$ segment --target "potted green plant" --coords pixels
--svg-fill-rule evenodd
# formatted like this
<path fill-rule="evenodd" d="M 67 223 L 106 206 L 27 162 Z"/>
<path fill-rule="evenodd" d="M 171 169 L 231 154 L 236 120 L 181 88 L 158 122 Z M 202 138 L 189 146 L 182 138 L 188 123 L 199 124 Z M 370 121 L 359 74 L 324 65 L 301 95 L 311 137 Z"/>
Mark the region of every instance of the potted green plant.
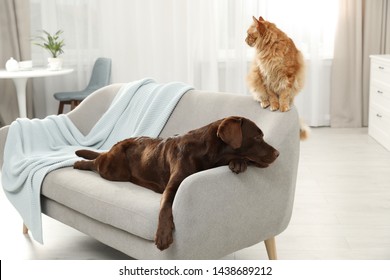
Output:
<path fill-rule="evenodd" d="M 52 56 L 48 58 L 48 66 L 50 70 L 58 70 L 62 68 L 62 58 L 58 58 L 63 52 L 64 54 L 63 47 L 65 46 L 64 41 L 61 37 L 61 34 L 64 32 L 61 30 L 59 30 L 54 34 L 53 35 L 48 32 L 44 30 L 43 29 L 44 36 L 38 36 L 37 39 L 41 42 L 37 42 L 34 44 L 43 48 L 48 51 L 51 55 Z"/>

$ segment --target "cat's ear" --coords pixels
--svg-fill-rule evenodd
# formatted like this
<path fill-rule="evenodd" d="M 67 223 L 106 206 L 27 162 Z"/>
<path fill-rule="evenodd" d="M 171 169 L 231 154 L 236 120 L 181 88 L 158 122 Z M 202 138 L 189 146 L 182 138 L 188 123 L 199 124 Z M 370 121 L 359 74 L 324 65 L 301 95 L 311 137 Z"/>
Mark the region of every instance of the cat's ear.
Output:
<path fill-rule="evenodd" d="M 264 22 L 264 20 L 260 15 L 259 20 L 255 17 L 253 16 L 252 18 L 256 25 L 256 28 L 261 35 L 263 35 L 265 33 L 266 29 L 266 27 L 263 22 Z"/>
<path fill-rule="evenodd" d="M 257 21 L 257 31 L 258 31 L 260 35 L 264 35 L 264 34 L 266 31 L 266 24 L 265 26 L 264 21 Z"/>

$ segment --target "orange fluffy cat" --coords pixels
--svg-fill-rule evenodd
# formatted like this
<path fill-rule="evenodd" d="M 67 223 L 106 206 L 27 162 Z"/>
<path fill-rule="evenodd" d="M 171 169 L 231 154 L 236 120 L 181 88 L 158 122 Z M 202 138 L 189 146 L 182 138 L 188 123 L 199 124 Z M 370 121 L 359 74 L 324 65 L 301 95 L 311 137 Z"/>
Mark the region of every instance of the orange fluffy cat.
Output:
<path fill-rule="evenodd" d="M 255 99 L 260 102 L 261 106 L 265 108 L 269 107 L 273 111 L 279 110 L 283 112 L 289 111 L 294 99 L 303 86 L 304 80 L 304 63 L 302 54 L 296 47 L 293 41 L 273 23 L 266 21 L 261 17 L 257 19 L 253 17 L 253 24 L 248 28 L 246 42 L 251 47 L 256 48 L 256 54 L 249 73 L 247 79 L 250 89 Z"/>

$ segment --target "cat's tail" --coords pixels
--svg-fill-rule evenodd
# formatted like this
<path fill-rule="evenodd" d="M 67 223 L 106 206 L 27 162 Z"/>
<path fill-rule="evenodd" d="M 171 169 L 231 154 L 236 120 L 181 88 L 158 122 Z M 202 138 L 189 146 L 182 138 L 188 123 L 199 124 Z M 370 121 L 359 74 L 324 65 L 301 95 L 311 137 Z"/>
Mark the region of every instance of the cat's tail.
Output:
<path fill-rule="evenodd" d="M 308 139 L 308 138 L 310 134 L 311 129 L 310 128 L 301 117 L 300 120 L 300 140 L 303 141 L 307 139 Z"/>

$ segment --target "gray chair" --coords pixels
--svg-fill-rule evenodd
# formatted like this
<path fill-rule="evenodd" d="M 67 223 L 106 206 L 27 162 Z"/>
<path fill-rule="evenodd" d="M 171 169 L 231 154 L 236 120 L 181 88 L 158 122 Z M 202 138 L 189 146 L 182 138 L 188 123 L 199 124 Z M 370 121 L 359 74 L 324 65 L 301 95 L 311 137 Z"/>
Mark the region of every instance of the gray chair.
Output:
<path fill-rule="evenodd" d="M 85 89 L 80 91 L 58 92 L 54 94 L 54 98 L 60 102 L 59 105 L 58 114 L 62 114 L 64 107 L 66 104 L 70 105 L 72 110 L 78 105 L 89 95 L 93 92 L 100 88 L 104 87 L 110 83 L 111 69 L 111 58 L 103 58 L 101 57 L 96 60 L 94 65 L 89 83 Z"/>

